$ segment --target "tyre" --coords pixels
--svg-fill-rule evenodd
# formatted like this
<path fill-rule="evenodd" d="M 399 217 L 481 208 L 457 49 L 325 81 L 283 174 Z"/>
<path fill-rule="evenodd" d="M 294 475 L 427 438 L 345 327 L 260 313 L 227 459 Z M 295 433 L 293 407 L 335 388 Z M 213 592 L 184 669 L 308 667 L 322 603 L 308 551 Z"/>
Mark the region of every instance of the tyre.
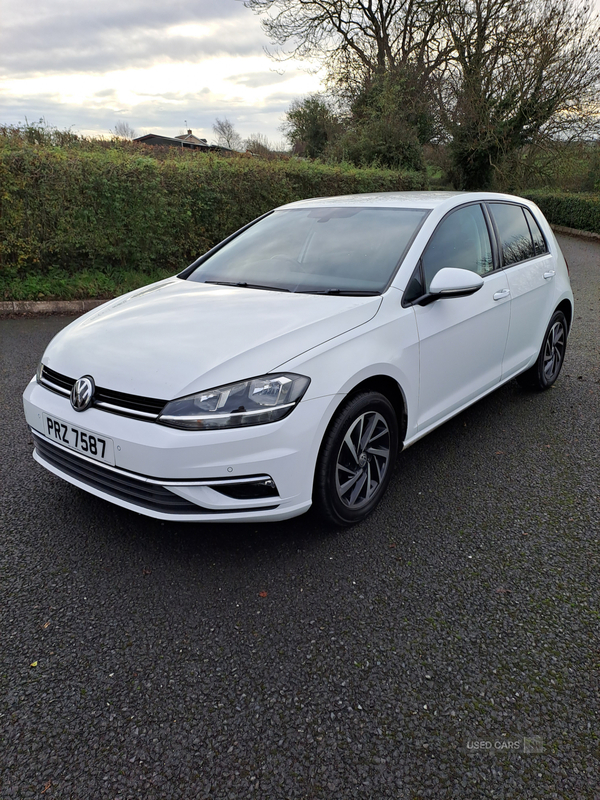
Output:
<path fill-rule="evenodd" d="M 338 411 L 323 440 L 315 474 L 313 497 L 317 511 L 330 522 L 338 526 L 348 526 L 363 520 L 375 507 L 385 492 L 391 476 L 398 450 L 398 423 L 394 408 L 385 396 L 377 392 L 364 392 L 353 397 Z"/>
<path fill-rule="evenodd" d="M 536 362 L 531 368 L 517 377 L 518 383 L 523 387 L 543 390 L 552 386 L 558 377 L 564 360 L 568 333 L 568 328 L 565 316 L 561 311 L 556 311 L 552 317 L 546 331 L 541 349 Z"/>

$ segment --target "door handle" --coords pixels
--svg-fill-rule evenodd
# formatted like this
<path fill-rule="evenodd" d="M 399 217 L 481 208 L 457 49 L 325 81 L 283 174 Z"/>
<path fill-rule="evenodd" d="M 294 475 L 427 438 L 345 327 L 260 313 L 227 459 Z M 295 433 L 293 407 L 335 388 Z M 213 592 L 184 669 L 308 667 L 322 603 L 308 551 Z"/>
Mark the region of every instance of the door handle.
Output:
<path fill-rule="evenodd" d="M 507 288 L 506 288 L 494 293 L 493 298 L 496 301 L 504 298 L 509 296 L 511 291 Z"/>
<path fill-rule="evenodd" d="M 544 273 L 543 276 L 545 280 L 549 280 L 555 276 L 555 272 L 554 270 L 550 270 L 550 271 Z"/>

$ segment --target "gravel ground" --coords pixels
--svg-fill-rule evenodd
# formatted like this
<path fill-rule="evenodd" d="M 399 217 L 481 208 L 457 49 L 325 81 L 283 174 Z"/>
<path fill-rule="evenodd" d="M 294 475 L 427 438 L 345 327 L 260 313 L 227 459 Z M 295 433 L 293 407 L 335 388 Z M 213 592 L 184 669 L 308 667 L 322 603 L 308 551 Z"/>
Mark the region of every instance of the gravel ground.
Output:
<path fill-rule="evenodd" d="M 204 526 L 160 523 L 114 507 L 59 480 L 34 463 L 19 398 L 48 339 L 69 320 L 61 317 L 1 321 L 0 467 L 2 478 L 0 517 L 0 798 L 148 799 L 419 798 L 600 798 L 599 641 L 600 244 L 563 237 L 578 307 L 565 365 L 556 387 L 542 395 L 524 392 L 513 382 L 472 407 L 403 454 L 384 502 L 367 522 L 345 532 L 326 530 L 310 514 L 289 522 L 258 526 Z M 543 752 L 523 753 L 523 737 L 534 737 L 530 746 Z M 475 741 L 489 741 L 491 747 L 473 750 Z"/>

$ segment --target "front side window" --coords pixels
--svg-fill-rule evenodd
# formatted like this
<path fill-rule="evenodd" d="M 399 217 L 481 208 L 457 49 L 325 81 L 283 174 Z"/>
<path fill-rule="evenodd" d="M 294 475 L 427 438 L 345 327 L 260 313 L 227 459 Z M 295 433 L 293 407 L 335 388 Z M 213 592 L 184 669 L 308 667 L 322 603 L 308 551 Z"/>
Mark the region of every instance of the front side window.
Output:
<path fill-rule="evenodd" d="M 361 207 L 346 206 L 334 207 L 314 206 L 307 208 L 277 210 L 253 225 L 204 261 L 188 278 L 193 281 L 275 289 L 294 292 L 378 294 L 386 288 L 429 211 L 421 209 Z"/>
<path fill-rule="evenodd" d="M 524 210 L 521 206 L 507 203 L 490 203 L 489 207 L 497 227 L 499 235 L 503 266 L 508 266 L 533 257 L 536 253 L 531 233 L 525 217 Z"/>
<path fill-rule="evenodd" d="M 435 231 L 422 256 L 422 265 L 425 293 L 429 292 L 431 281 L 440 269 L 447 267 L 465 269 L 484 276 L 494 269 L 489 233 L 481 206 L 474 204 L 457 209 L 446 216 Z"/>

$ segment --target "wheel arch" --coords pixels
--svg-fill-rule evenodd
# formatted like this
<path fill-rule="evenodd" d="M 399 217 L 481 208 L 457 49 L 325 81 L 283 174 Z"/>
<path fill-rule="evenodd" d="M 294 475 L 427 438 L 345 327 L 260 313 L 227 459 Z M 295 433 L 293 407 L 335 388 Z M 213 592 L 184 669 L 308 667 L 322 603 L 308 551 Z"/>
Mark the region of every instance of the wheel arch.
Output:
<path fill-rule="evenodd" d="M 568 299 L 564 299 L 557 307 L 554 311 L 561 311 L 564 315 L 566 319 L 568 331 L 570 332 L 572 322 L 573 312 L 573 308 L 571 303 Z"/>
<path fill-rule="evenodd" d="M 321 441 L 313 477 L 312 502 L 318 513 L 328 522 L 344 527 L 361 521 L 372 512 L 385 492 L 391 478 L 395 462 L 403 443 L 405 419 L 403 394 L 397 382 L 385 375 L 375 375 L 358 383 L 345 393 L 332 414 Z M 354 465 L 342 459 L 342 447 L 350 432 L 364 413 L 377 414 L 381 419 L 375 423 L 384 427 L 374 438 L 387 434 L 390 440 L 387 450 L 385 443 L 379 446 L 384 449 L 369 451 L 368 447 L 373 430 L 372 426 L 364 443 L 362 439 L 353 446 L 346 446 L 346 450 L 354 456 Z M 350 472 L 350 481 L 341 486 L 338 481 L 340 468 L 344 473 L 346 482 Z M 375 471 L 368 463 L 373 460 Z M 346 492 L 351 492 L 351 497 L 345 497 Z"/>
<path fill-rule="evenodd" d="M 331 418 L 328 429 L 336 418 L 340 408 L 351 398 L 366 391 L 379 392 L 387 398 L 394 409 L 398 423 L 398 439 L 399 447 L 401 451 L 406 434 L 407 426 L 407 407 L 405 395 L 397 381 L 389 375 L 379 374 L 364 379 L 347 392 L 337 407 Z"/>

